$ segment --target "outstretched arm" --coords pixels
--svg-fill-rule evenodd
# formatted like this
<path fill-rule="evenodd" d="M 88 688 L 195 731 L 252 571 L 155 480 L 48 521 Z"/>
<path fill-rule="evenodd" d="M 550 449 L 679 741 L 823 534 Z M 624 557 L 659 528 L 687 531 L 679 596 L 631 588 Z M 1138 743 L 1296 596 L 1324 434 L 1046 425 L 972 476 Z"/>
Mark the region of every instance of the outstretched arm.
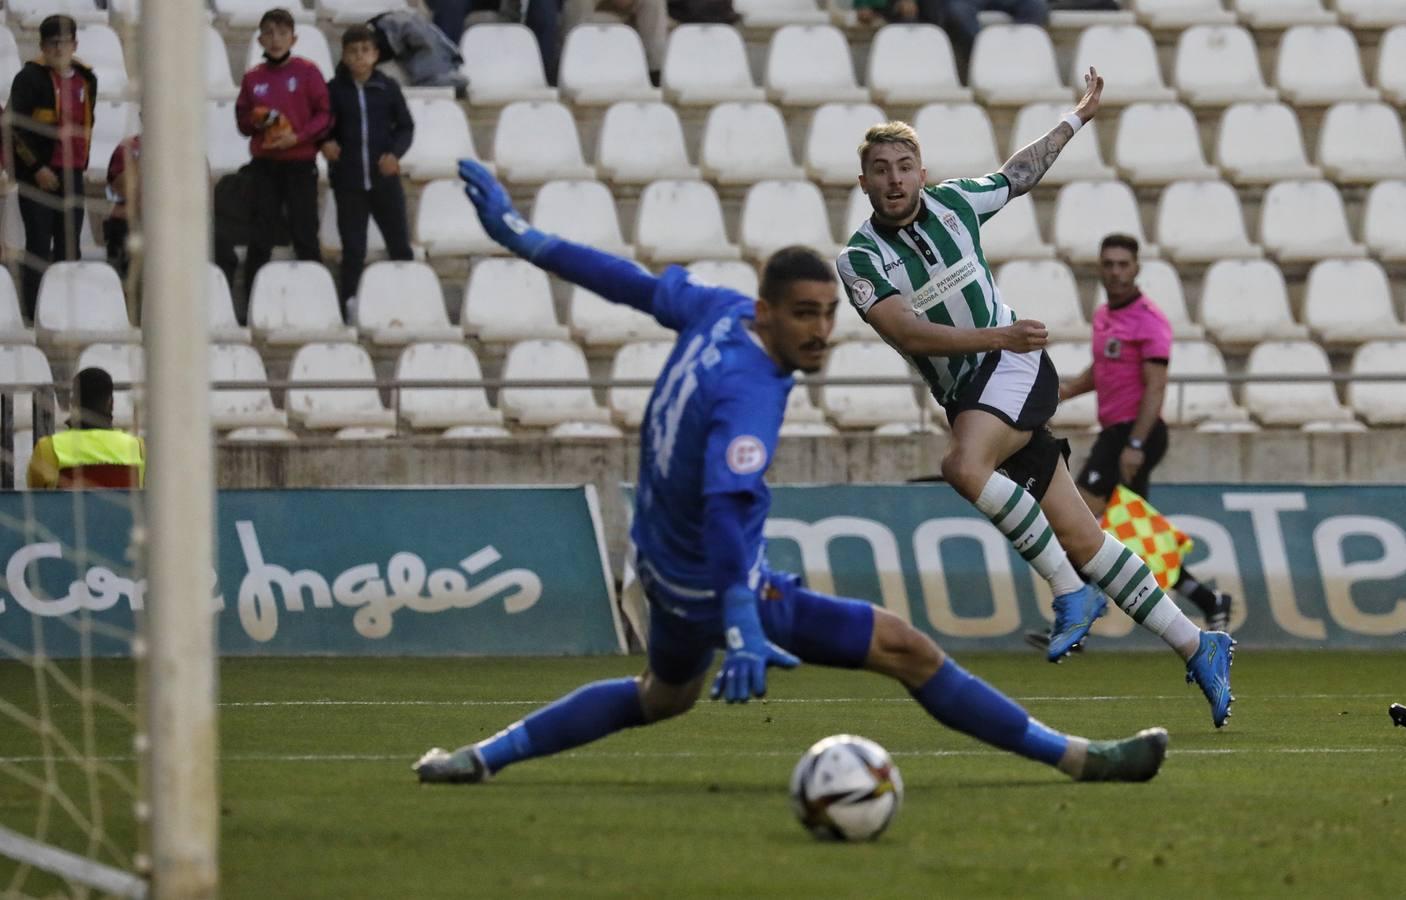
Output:
<path fill-rule="evenodd" d="M 1059 154 L 1077 131 L 1070 116 L 1081 125 L 1095 118 L 1098 109 L 1104 82 L 1095 69 L 1091 68 L 1085 76 L 1086 90 L 1075 110 L 1044 136 L 1014 154 L 999 171 L 1009 180 L 1011 197 L 1029 193 L 1053 165 Z"/>

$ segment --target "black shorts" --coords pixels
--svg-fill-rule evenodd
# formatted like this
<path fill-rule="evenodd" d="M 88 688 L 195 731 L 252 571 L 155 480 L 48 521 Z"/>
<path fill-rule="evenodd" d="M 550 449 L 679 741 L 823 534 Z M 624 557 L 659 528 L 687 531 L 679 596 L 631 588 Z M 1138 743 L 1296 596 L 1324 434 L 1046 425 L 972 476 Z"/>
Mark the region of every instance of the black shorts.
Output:
<path fill-rule="evenodd" d="M 1109 499 L 1122 479 L 1119 470 L 1119 458 L 1128 441 L 1134 422 L 1124 422 L 1106 428 L 1098 436 L 1075 482 L 1088 492 L 1105 500 Z M 1140 495 L 1147 497 L 1151 472 L 1158 465 L 1165 454 L 1168 444 L 1168 432 L 1166 424 L 1160 418 L 1154 425 L 1144 444 L 1144 463 L 1126 486 Z"/>
<path fill-rule="evenodd" d="M 1024 353 L 989 351 L 971 380 L 954 400 L 944 406 L 950 422 L 954 422 L 960 413 L 972 409 L 977 409 L 990 413 L 1020 431 L 1032 432 L 1044 425 L 1052 418 L 1059 402 L 1058 374 L 1048 355 L 1043 350 Z"/>

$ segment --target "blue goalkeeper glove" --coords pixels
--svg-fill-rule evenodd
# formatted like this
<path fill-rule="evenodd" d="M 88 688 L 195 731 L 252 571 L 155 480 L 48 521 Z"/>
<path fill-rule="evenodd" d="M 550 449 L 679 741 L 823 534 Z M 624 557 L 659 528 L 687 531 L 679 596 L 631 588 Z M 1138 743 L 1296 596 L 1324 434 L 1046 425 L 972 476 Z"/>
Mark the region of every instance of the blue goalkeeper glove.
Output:
<path fill-rule="evenodd" d="M 723 598 L 726 648 L 724 661 L 712 685 L 710 696 L 715 700 L 722 696 L 730 703 L 745 703 L 752 697 L 763 697 L 766 692 L 766 668 L 773 665 L 788 669 L 798 667 L 800 660 L 768 640 L 760 624 L 755 593 L 746 587 L 739 585 L 728 590 Z"/>
<path fill-rule="evenodd" d="M 458 162 L 458 174 L 465 183 L 465 192 L 475 207 L 487 235 L 513 253 L 530 261 L 557 238 L 534 228 L 515 210 L 507 193 L 485 166 L 473 160 L 465 159 Z"/>

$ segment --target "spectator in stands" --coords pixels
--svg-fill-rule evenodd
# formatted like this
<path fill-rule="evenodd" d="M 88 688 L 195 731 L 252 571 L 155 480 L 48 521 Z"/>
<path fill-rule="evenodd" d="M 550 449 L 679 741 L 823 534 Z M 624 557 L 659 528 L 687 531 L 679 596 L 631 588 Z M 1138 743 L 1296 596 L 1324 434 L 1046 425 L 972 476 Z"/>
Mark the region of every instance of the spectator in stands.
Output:
<path fill-rule="evenodd" d="M 456 45 L 433 23 L 429 21 L 418 11 L 403 9 L 383 13 L 370 19 L 368 23 L 382 62 L 393 62 L 399 65 L 403 73 L 403 80 L 414 86 L 453 87 L 460 94 L 467 86 L 467 78 L 461 71 L 463 60 Z"/>
<path fill-rule="evenodd" d="M 296 41 L 294 21 L 289 11 L 277 7 L 266 12 L 260 20 L 258 40 L 266 60 L 244 74 L 234 113 L 240 132 L 251 136 L 250 188 L 253 200 L 254 224 L 245 261 L 246 287 L 252 289 L 255 274 L 270 257 L 276 224 L 285 214 L 297 259 L 321 262 L 318 232 L 317 196 L 318 176 L 315 163 L 318 147 L 331 122 L 327 85 L 315 63 L 291 53 Z"/>
<path fill-rule="evenodd" d="M 603 13 L 623 19 L 634 27 L 640 34 L 644 47 L 651 80 L 655 86 L 659 86 L 668 37 L 668 13 L 665 0 L 565 0 L 562 25 L 563 38 L 574 26 L 590 21 L 595 14 Z"/>
<path fill-rule="evenodd" d="M 980 28 L 979 13 L 989 11 L 1005 13 L 1017 24 L 1032 24 L 1044 26 L 1048 23 L 1049 11 L 1047 0 L 854 0 L 855 13 L 862 24 L 879 24 L 884 20 L 891 22 L 923 22 L 944 27 L 952 41 L 957 62 L 964 78 L 976 35 Z"/>
<path fill-rule="evenodd" d="M 68 431 L 41 438 L 34 448 L 27 472 L 27 482 L 30 489 L 109 488 L 131 488 L 144 486 L 145 462 L 144 442 L 140 438 L 113 427 L 114 385 L 110 374 L 101 368 L 91 367 L 81 370 L 74 378 Z"/>
<path fill-rule="evenodd" d="M 734 8 L 732 0 L 669 0 L 667 8 L 670 18 L 681 24 L 707 23 L 736 24 L 741 18 Z"/>
<path fill-rule="evenodd" d="M 942 11 L 945 0 L 853 0 L 854 9 L 859 23 L 865 25 L 879 25 L 885 22 L 908 23 L 920 22 L 937 25 L 943 25 Z"/>
<path fill-rule="evenodd" d="M 94 72 L 73 58 L 77 47 L 75 19 L 65 15 L 50 15 L 40 23 L 40 59 L 27 62 L 12 81 L 10 104 L 13 121 L 13 150 L 16 177 L 20 184 L 19 205 L 26 232 L 26 252 L 22 267 L 22 311 L 26 321 L 33 321 L 42 274 L 50 261 L 78 259 L 84 215 L 84 174 L 87 169 L 94 110 L 98 87 Z"/>
<path fill-rule="evenodd" d="M 560 50 L 559 27 L 562 0 L 426 0 L 433 14 L 434 22 L 454 44 L 458 44 L 465 28 L 465 21 L 470 13 L 496 13 L 500 20 L 524 24 L 535 34 L 538 43 L 547 82 L 555 87 Z"/>
<path fill-rule="evenodd" d="M 106 178 L 108 199 L 112 201 L 113 205 L 103 226 L 107 260 L 125 280 L 130 267 L 130 255 L 127 244 L 130 219 L 135 214 L 139 200 L 139 162 L 141 150 L 141 135 L 137 134 L 125 137 L 114 150 L 109 161 Z"/>
<path fill-rule="evenodd" d="M 400 178 L 399 160 L 408 150 L 414 137 L 414 123 L 399 85 L 375 69 L 378 53 L 374 32 L 369 26 L 353 25 L 342 35 L 342 58 L 328 87 L 334 124 L 322 146 L 336 200 L 338 225 L 342 246 L 340 293 L 345 317 L 351 321 L 349 302 L 355 293 L 366 257 L 368 216 L 373 217 L 385 240 L 391 259 L 411 260 L 405 197 Z"/>

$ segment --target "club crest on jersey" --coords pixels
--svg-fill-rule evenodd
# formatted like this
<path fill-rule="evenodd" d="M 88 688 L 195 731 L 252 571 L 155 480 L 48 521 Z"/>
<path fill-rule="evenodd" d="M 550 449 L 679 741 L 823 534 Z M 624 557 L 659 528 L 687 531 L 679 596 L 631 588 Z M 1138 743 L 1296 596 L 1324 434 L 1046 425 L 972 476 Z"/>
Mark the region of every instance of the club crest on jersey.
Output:
<path fill-rule="evenodd" d="M 1104 356 L 1109 359 L 1119 359 L 1121 356 L 1121 341 L 1117 338 L 1110 338 L 1105 342 Z"/>
<path fill-rule="evenodd" d="M 851 287 L 851 290 L 855 303 L 862 305 L 866 305 L 874 298 L 875 292 L 873 284 L 869 281 L 861 278 L 855 280 Z"/>
<path fill-rule="evenodd" d="M 957 215 L 949 211 L 942 214 L 941 219 L 942 223 L 947 227 L 949 231 L 960 231 L 960 224 Z"/>
<path fill-rule="evenodd" d="M 287 88 L 289 92 L 295 92 L 297 88 L 297 78 L 294 76 L 290 76 L 287 81 Z"/>
<path fill-rule="evenodd" d="M 269 87 L 267 83 L 256 83 L 253 87 L 253 93 L 255 96 L 262 97 L 268 93 Z"/>
<path fill-rule="evenodd" d="M 739 435 L 729 443 L 726 453 L 726 461 L 730 470 L 736 475 L 748 475 L 762 470 L 767 462 L 767 449 L 759 438 L 751 435 Z"/>

